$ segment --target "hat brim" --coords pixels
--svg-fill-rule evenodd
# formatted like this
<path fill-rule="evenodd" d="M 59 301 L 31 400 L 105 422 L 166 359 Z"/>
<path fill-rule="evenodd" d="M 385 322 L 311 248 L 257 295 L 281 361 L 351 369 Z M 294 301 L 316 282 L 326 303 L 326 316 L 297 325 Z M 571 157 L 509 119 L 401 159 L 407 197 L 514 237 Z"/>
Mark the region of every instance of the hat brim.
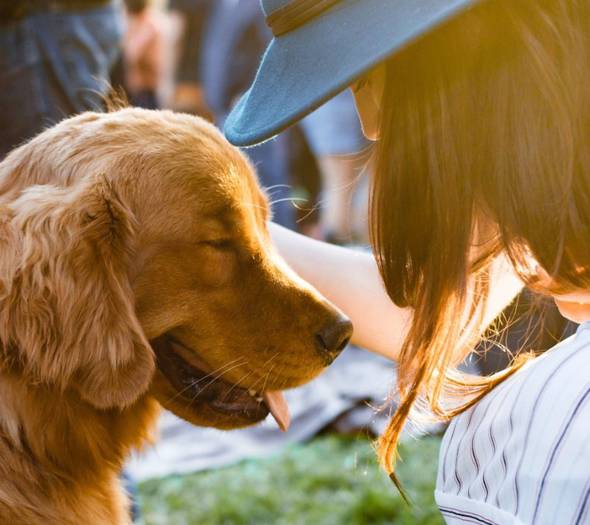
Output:
<path fill-rule="evenodd" d="M 476 0 L 344 0 L 329 11 L 295 30 L 272 40 L 264 55 L 252 86 L 241 98 L 225 120 L 224 131 L 229 141 L 238 146 L 251 146 L 269 139 L 295 123 L 347 87 L 373 66 L 402 49 L 429 31 L 476 3 Z"/>

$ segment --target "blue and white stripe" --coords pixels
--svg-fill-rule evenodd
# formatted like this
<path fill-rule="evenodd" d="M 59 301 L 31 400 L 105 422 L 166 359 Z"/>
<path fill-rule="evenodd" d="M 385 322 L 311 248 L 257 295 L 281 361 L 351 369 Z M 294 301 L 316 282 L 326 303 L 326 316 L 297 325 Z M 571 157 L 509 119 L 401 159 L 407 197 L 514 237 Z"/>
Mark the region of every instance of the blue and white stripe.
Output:
<path fill-rule="evenodd" d="M 475 406 L 453 420 L 445 435 L 441 448 L 436 498 L 445 520 L 450 524 L 472 523 L 510 525 L 547 525 L 590 524 L 590 322 L 579 327 L 576 335 L 561 343 L 542 356 L 529 363 L 518 373 L 501 385 Z"/>

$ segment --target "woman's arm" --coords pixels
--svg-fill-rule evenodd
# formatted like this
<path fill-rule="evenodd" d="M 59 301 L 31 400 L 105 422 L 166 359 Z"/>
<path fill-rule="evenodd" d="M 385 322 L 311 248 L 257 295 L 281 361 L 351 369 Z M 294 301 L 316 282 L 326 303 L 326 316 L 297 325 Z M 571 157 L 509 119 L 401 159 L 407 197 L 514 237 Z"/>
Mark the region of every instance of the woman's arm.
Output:
<path fill-rule="evenodd" d="M 375 260 L 370 253 L 340 247 L 314 240 L 271 223 L 270 230 L 275 245 L 292 269 L 316 288 L 328 299 L 341 309 L 351 320 L 354 326 L 353 343 L 390 358 L 396 359 L 404 339 L 411 317 L 411 310 L 399 308 L 392 303 L 384 289 Z"/>
<path fill-rule="evenodd" d="M 395 360 L 398 356 L 412 318 L 412 309 L 396 307 L 387 295 L 377 268 L 375 260 L 371 254 L 356 250 L 336 246 L 314 240 L 271 223 L 270 230 L 275 245 L 290 266 L 304 279 L 310 283 L 345 313 L 353 321 L 354 331 L 352 342 L 373 352 Z M 483 329 L 488 326 L 513 299 L 522 287 L 522 283 L 518 280 L 505 261 L 499 261 L 495 266 L 493 281 L 497 283 L 492 287 Z"/>

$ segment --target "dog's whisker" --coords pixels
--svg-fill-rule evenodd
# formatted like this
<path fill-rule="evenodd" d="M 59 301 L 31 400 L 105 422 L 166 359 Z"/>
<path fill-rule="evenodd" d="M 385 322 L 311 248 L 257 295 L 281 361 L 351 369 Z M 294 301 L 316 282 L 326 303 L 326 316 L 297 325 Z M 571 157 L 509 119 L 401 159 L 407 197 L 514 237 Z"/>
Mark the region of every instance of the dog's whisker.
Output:
<path fill-rule="evenodd" d="M 280 352 L 277 352 L 268 359 L 261 365 L 261 368 L 266 368 L 270 363 L 273 360 L 280 355 Z M 249 389 L 249 390 L 253 391 L 257 391 L 257 387 L 262 381 L 264 377 L 265 376 L 261 376 L 253 383 Z M 254 372 L 254 370 L 252 370 L 248 375 L 247 377 L 251 376 Z M 240 380 L 241 383 L 245 378 L 245 377 Z"/>
<path fill-rule="evenodd" d="M 262 378 L 265 377 L 264 383 L 262 388 L 261 391 L 264 391 L 267 383 L 268 383 L 269 376 L 276 364 L 275 362 L 270 368 L 267 372 L 266 376 L 261 376 L 258 382 L 262 381 Z M 273 360 L 280 355 L 280 352 L 276 352 L 271 358 L 266 361 L 262 367 L 263 369 L 268 367 Z"/>
<path fill-rule="evenodd" d="M 238 362 L 247 360 L 242 356 L 241 356 L 221 366 L 198 380 L 193 381 L 184 388 L 176 393 L 175 395 L 168 399 L 168 401 L 172 401 L 181 395 L 187 390 L 196 386 L 199 382 L 209 378 L 213 375 L 217 373 L 223 374 L 226 370 L 225 369 Z M 241 364 L 237 366 L 240 366 L 244 363 L 239 363 Z M 218 376 L 214 379 L 216 379 L 220 376 Z"/>
<path fill-rule="evenodd" d="M 198 397 L 199 393 L 205 389 L 216 381 L 225 373 L 241 366 L 245 363 L 240 362 L 233 366 L 225 369 L 217 375 L 213 376 L 209 375 L 210 381 L 203 386 L 199 388 L 196 393 L 192 397 L 190 403 L 191 403 Z M 201 378 L 200 380 L 192 382 L 190 386 L 192 388 L 196 387 L 206 378 Z"/>
<path fill-rule="evenodd" d="M 254 373 L 255 372 L 251 371 L 250 372 L 246 374 L 230 388 L 221 401 L 225 401 L 229 396 L 240 384 Z"/>
<path fill-rule="evenodd" d="M 309 216 L 320 209 L 320 205 L 319 207 L 317 203 L 315 205 L 308 209 L 306 214 L 297 220 L 297 224 L 303 222 L 309 218 Z M 294 204 L 294 205 L 297 209 L 302 211 L 303 209 Z"/>
<path fill-rule="evenodd" d="M 214 379 L 218 379 L 222 375 L 227 372 L 229 368 L 233 368 L 233 365 L 238 366 L 244 365 L 247 361 L 245 357 L 241 356 L 219 367 L 215 370 L 198 379 L 191 382 L 191 386 L 196 386 L 201 382 L 214 376 Z"/>
<path fill-rule="evenodd" d="M 284 188 L 291 189 L 292 187 L 292 185 L 286 184 L 276 184 L 264 188 L 265 191 L 268 192 L 275 189 L 280 188 Z"/>
<path fill-rule="evenodd" d="M 225 374 L 233 369 L 238 368 L 246 364 L 247 360 L 246 362 L 245 357 L 244 360 L 238 362 L 231 367 L 227 367 L 218 373 L 214 375 L 208 374 L 211 379 L 207 385 L 208 385 L 220 378 Z M 197 385 L 206 378 L 201 378 L 201 379 L 193 383 L 193 387 Z"/>
<path fill-rule="evenodd" d="M 259 391 L 263 392 L 266 386 L 270 374 L 275 365 L 274 365 L 270 369 L 267 374 L 260 377 L 254 383 L 251 388 L 253 390 L 258 390 L 257 386 L 264 381 L 263 387 Z M 277 352 L 262 365 L 262 368 L 266 368 L 274 359 L 280 355 L 280 352 Z"/>
<path fill-rule="evenodd" d="M 293 203 L 298 202 L 307 202 L 307 199 L 303 198 L 295 197 L 286 197 L 280 199 L 274 200 L 270 202 L 269 201 L 269 206 L 272 206 L 279 203 L 284 202 L 289 202 Z"/>
<path fill-rule="evenodd" d="M 267 372 L 263 386 L 262 391 L 265 391 L 268 381 L 273 370 L 276 366 L 277 363 L 274 363 L 269 369 Z"/>
<path fill-rule="evenodd" d="M 263 363 L 262 368 L 264 368 L 270 364 L 274 359 L 280 355 L 280 353 L 278 350 L 273 356 Z"/>
<path fill-rule="evenodd" d="M 191 403 L 195 400 L 201 391 L 206 389 L 206 388 L 212 384 L 224 374 L 236 368 L 238 368 L 244 364 L 245 363 L 241 362 L 238 364 L 234 365 L 234 366 L 227 369 L 223 372 L 215 377 L 214 377 L 206 384 L 201 388 L 199 390 L 193 397 L 191 401 Z"/>

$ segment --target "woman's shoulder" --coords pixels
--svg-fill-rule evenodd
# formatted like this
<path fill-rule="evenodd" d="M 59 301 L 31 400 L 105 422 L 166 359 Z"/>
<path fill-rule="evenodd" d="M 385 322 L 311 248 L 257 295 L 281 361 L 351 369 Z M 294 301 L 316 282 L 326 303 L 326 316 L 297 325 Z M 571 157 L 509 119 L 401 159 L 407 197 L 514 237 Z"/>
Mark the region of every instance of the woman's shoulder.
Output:
<path fill-rule="evenodd" d="M 590 348 L 590 324 L 580 326 L 576 334 L 531 362 L 469 410 L 452 422 L 442 443 L 437 493 L 477 501 L 514 514 L 527 523 L 542 511 L 544 516 L 553 516 L 554 509 L 570 509 L 581 503 L 588 490 L 590 475 L 587 466 L 590 462 L 590 430 L 587 423 L 590 417 L 590 367 L 588 363 Z M 569 492 L 567 498 L 561 494 L 567 484 Z"/>
<path fill-rule="evenodd" d="M 575 334 L 556 345 L 548 351 L 525 364 L 522 369 L 492 391 L 477 405 L 464 414 L 468 417 L 476 417 L 478 412 L 485 411 L 484 407 L 495 404 L 497 400 L 501 399 L 502 413 L 506 413 L 506 406 L 518 406 L 527 411 L 546 404 L 567 403 L 577 398 L 578 391 L 590 385 L 590 366 L 587 365 L 590 354 L 590 322 L 579 326 Z"/>
<path fill-rule="evenodd" d="M 518 427 L 532 433 L 538 424 L 544 427 L 546 433 L 552 427 L 558 428 L 563 420 L 574 410 L 576 416 L 587 401 L 590 411 L 590 322 L 580 326 L 574 335 L 563 341 L 542 355 L 530 361 L 519 371 L 491 392 L 477 404 L 460 416 L 453 424 L 461 428 L 474 430 L 474 426 L 492 429 L 493 425 L 507 425 L 513 433 Z"/>
<path fill-rule="evenodd" d="M 588 366 L 588 359 L 590 352 L 590 322 L 579 326 L 575 334 L 525 365 L 522 371 L 506 382 L 505 387 L 499 389 L 495 396 L 502 396 L 504 391 L 513 392 L 517 391 L 521 394 L 507 398 L 511 403 L 526 405 L 526 398 L 537 396 L 535 407 L 560 404 L 568 404 L 578 399 L 579 390 L 586 390 L 590 385 L 590 366 Z M 523 396 L 521 391 L 530 392 L 530 396 Z"/>

